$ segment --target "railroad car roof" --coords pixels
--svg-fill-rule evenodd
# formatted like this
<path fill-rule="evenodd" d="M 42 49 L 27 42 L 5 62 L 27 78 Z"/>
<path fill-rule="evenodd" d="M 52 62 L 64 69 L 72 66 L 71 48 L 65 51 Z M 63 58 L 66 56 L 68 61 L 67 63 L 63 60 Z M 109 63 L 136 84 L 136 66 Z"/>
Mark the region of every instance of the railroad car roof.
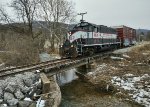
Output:
<path fill-rule="evenodd" d="M 135 29 L 124 25 L 119 25 L 121 26 L 112 26 L 111 28 L 117 29 L 118 28 L 126 28 L 133 29 L 133 30 Z"/>

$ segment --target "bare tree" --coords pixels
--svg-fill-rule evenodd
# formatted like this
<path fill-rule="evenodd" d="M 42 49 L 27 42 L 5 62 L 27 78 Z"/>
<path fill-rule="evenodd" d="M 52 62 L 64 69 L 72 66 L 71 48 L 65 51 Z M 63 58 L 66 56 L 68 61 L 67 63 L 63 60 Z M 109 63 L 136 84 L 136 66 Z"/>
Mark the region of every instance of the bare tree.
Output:
<path fill-rule="evenodd" d="M 51 47 L 53 51 L 54 49 L 54 45 L 57 37 L 57 41 L 61 42 L 60 41 L 61 39 L 60 37 L 62 36 L 60 36 L 62 32 L 62 29 L 64 29 L 64 27 L 60 25 L 63 23 L 66 23 L 71 21 L 74 20 L 75 17 L 74 12 L 75 14 L 74 9 L 72 3 L 73 2 L 69 2 L 66 0 L 40 0 L 40 7 L 38 12 L 40 12 L 40 17 L 42 19 L 46 21 L 47 23 L 48 28 L 50 32 L 50 36 L 49 37 L 51 41 Z M 39 16 L 39 13 L 37 13 L 38 14 Z"/>
<path fill-rule="evenodd" d="M 17 15 L 17 18 L 22 22 L 24 22 L 24 25 L 27 25 L 28 29 L 29 36 L 30 34 L 33 39 L 36 37 L 33 32 L 33 24 L 34 20 L 35 12 L 37 8 L 37 6 L 39 2 L 39 0 L 13 0 L 12 4 L 11 2 L 11 7 L 13 7 Z"/>
<path fill-rule="evenodd" d="M 19 33 L 23 33 L 23 28 L 21 28 L 17 26 L 15 24 L 12 24 L 12 23 L 15 23 L 15 21 L 12 18 L 11 16 L 9 16 L 9 14 L 6 12 L 5 8 L 3 6 L 0 6 L 0 22 L 7 25 L 7 26 L 5 26 L 6 27 L 14 31 Z M 3 26 L 4 27 L 4 26 Z"/>
<path fill-rule="evenodd" d="M 10 18 L 3 7 L 1 5 L 0 8 L 0 22 L 9 23 L 10 23 Z"/>
<path fill-rule="evenodd" d="M 75 13 L 73 3 L 66 0 L 12 0 L 11 5 L 11 6 L 16 14 L 17 23 L 19 22 L 24 23 L 22 31 L 21 28 L 21 26 L 18 31 L 25 33 L 34 39 L 41 33 L 39 33 L 35 34 L 34 32 L 33 25 L 34 21 L 38 22 L 39 20 L 43 20 L 48 23 L 47 24 L 46 27 L 44 24 L 44 29 L 48 29 L 49 33 L 49 38 L 51 41 L 51 46 L 53 51 L 55 42 L 60 42 L 62 37 L 62 32 L 65 30 L 67 30 L 66 27 L 62 26 L 62 23 L 68 23 L 74 20 L 75 18 Z M 4 10 L 5 9 L 0 9 L 1 15 L 4 17 L 1 17 L 1 20 L 5 20 L 6 23 L 10 23 L 14 22 L 8 15 Z M 18 28 L 17 26 L 16 31 Z M 9 24 L 12 25 L 14 24 Z M 42 26 L 43 28 L 43 25 Z"/>

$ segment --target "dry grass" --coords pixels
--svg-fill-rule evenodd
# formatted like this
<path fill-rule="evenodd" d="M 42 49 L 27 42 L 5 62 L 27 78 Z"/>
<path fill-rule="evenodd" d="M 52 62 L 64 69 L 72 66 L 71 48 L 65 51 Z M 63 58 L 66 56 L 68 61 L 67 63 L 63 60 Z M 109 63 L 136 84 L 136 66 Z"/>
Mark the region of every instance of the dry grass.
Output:
<path fill-rule="evenodd" d="M 131 58 L 131 62 L 133 63 L 137 62 L 142 63 L 148 63 L 150 59 L 150 43 L 144 43 L 146 44 L 140 45 L 135 47 L 128 53 Z"/>
<path fill-rule="evenodd" d="M 2 50 L 3 50 L 5 51 L 0 53 L 0 57 L 1 61 L 5 63 L 8 66 L 19 66 L 28 64 L 35 63 L 39 62 L 39 50 L 41 49 L 40 44 L 39 46 L 40 41 L 41 40 L 37 39 L 33 41 L 33 39 L 26 35 L 22 35 L 12 32 L 8 32 L 6 33 L 6 37 L 5 41 L 2 42 L 6 44 L 5 45 Z"/>

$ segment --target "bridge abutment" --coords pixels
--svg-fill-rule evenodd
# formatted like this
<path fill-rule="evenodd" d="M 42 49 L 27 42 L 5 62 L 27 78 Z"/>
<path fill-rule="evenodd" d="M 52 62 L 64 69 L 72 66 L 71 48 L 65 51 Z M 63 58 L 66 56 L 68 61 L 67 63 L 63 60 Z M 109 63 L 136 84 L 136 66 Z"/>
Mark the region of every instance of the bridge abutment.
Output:
<path fill-rule="evenodd" d="M 42 83 L 42 94 L 45 94 L 50 92 L 50 82 L 46 75 L 43 73 L 40 74 L 40 75 Z"/>
<path fill-rule="evenodd" d="M 89 72 L 94 71 L 97 67 L 97 63 L 95 62 L 91 62 L 85 65 L 81 65 L 83 66 L 77 67 L 78 74 L 79 73 L 80 73 L 84 75 L 85 74 Z"/>
<path fill-rule="evenodd" d="M 96 69 L 97 65 L 97 63 L 95 62 L 91 62 L 93 63 L 86 64 L 86 69 Z"/>

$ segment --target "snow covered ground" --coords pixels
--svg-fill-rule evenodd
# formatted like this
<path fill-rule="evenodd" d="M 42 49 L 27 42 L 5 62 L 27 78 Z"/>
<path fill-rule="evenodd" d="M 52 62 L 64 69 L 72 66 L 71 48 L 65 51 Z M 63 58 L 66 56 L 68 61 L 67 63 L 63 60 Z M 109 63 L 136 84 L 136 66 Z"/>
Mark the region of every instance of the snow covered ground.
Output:
<path fill-rule="evenodd" d="M 131 51 L 131 49 L 134 47 L 126 47 L 128 48 L 119 49 L 113 52 L 115 54 L 121 54 Z"/>
<path fill-rule="evenodd" d="M 146 107 L 150 107 L 150 75 L 146 74 L 145 74 L 142 76 L 136 76 L 132 74 L 127 74 L 122 77 L 123 78 L 116 76 L 112 77 L 112 78 L 111 82 L 118 87 L 119 87 L 125 90 L 126 91 L 128 91 L 129 95 L 133 101 L 134 101 Z"/>

